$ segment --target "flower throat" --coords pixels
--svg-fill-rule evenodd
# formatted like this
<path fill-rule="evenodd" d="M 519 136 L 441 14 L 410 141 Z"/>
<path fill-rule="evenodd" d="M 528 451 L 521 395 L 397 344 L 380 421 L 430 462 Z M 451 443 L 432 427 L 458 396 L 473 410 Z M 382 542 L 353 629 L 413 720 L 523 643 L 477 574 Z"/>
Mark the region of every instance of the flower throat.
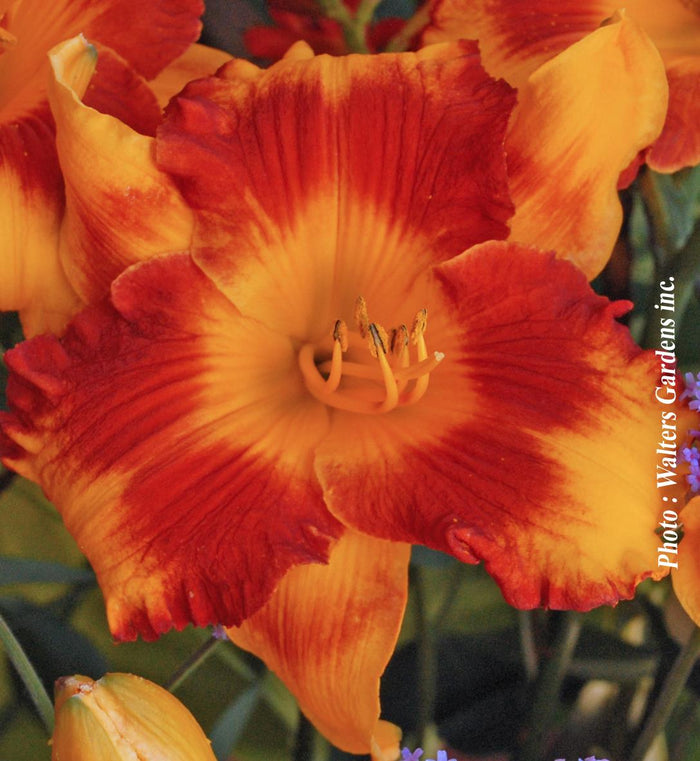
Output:
<path fill-rule="evenodd" d="M 314 397 L 329 406 L 348 411 L 366 414 L 376 414 L 388 412 L 398 407 L 414 404 L 422 398 L 428 388 L 430 372 L 444 359 L 444 354 L 435 351 L 429 358 L 424 336 L 427 325 L 427 309 L 422 309 L 415 315 L 410 332 L 404 323 L 388 333 L 380 324 L 369 321 L 366 303 L 362 296 L 356 300 L 355 317 L 356 330 L 350 331 L 343 319 L 336 320 L 332 333 L 332 349 L 330 358 L 317 359 L 318 346 L 308 343 L 299 350 L 298 361 L 307 388 Z M 411 357 L 410 344 L 415 347 L 415 358 Z M 345 358 L 346 353 L 353 359 Z"/>

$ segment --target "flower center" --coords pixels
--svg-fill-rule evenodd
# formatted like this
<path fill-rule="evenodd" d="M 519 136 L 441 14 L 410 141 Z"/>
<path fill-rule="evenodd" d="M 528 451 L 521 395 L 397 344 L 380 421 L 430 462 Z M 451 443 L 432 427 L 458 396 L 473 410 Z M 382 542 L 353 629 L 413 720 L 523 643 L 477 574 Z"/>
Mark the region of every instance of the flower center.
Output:
<path fill-rule="evenodd" d="M 429 374 L 444 358 L 444 354 L 436 351 L 429 357 L 424 336 L 427 325 L 427 310 L 422 309 L 415 315 L 410 332 L 404 323 L 388 332 L 380 324 L 369 321 L 365 299 L 359 296 L 356 303 L 355 317 L 356 331 L 350 331 L 342 319 L 336 320 L 332 333 L 332 350 L 309 343 L 302 346 L 299 352 L 298 361 L 306 385 L 311 394 L 326 405 L 347 411 L 369 414 L 385 413 L 398 407 L 414 404 L 425 394 L 429 383 Z M 411 356 L 411 343 L 414 347 L 415 357 Z"/>

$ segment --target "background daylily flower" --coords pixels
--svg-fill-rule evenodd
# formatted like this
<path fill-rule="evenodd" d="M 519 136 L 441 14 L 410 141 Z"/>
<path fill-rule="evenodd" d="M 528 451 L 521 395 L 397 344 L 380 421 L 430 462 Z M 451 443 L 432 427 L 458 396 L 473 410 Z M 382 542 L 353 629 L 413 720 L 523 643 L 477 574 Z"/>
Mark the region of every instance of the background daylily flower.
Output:
<path fill-rule="evenodd" d="M 62 271 L 57 248 L 64 203 L 64 189 L 54 141 L 54 123 L 47 103 L 48 51 L 59 42 L 82 32 L 100 47 L 99 62 L 84 102 L 118 118 L 141 132 L 152 134 L 161 116 L 157 99 L 146 83 L 177 57 L 198 61 L 204 54 L 190 47 L 200 33 L 201 0 L 156 0 L 146 5 L 129 0 L 59 0 L 48 4 L 39 0 L 11 0 L 0 11 L 0 162 L 3 171 L 0 186 L 0 229 L 4 230 L 0 255 L 4 274 L 0 286 L 0 310 L 20 310 L 27 335 L 46 329 L 59 330 L 80 301 Z"/>
<path fill-rule="evenodd" d="M 52 742 L 52 761 L 130 761 L 137 758 L 142 761 L 216 761 L 209 742 L 195 719 L 182 703 L 166 690 L 147 680 L 131 674 L 110 673 L 96 681 L 81 675 L 61 678 L 56 683 L 55 706 L 56 722 Z"/>
<path fill-rule="evenodd" d="M 61 264 L 72 287 L 83 303 L 95 302 L 105 296 L 113 279 L 129 265 L 160 252 L 184 249 L 189 245 L 192 229 L 192 214 L 171 179 L 156 167 L 153 160 L 154 140 L 150 134 L 142 134 L 120 119 L 87 106 L 82 99 L 89 81 L 85 74 L 93 55 L 91 45 L 81 36 L 54 47 L 50 55 L 52 77 L 49 81 L 49 98 L 57 132 L 56 147 L 65 183 L 65 209 L 59 246 Z M 193 54 L 185 54 L 154 81 L 154 90 L 163 98 L 206 69 L 213 71 L 231 56 L 196 45 Z"/>
<path fill-rule="evenodd" d="M 478 39 L 485 66 L 492 75 L 502 77 L 519 89 L 537 68 L 609 20 L 623 6 L 629 16 L 640 23 L 658 48 L 664 61 L 670 88 L 670 103 L 663 132 L 646 155 L 647 164 L 657 171 L 670 172 L 700 163 L 700 16 L 697 3 L 680 0 L 634 0 L 621 4 L 611 0 L 561 0 L 554 4 L 529 0 L 438 0 L 434 5 L 432 24 L 424 31 L 424 43 L 430 43 L 465 37 Z"/>
<path fill-rule="evenodd" d="M 272 0 L 268 3 L 267 12 L 275 25 L 269 26 L 253 26 L 246 30 L 243 39 L 246 47 L 252 55 L 258 58 L 270 60 L 280 60 L 293 43 L 304 40 L 316 54 L 326 53 L 334 55 L 341 55 L 353 52 L 349 47 L 341 24 L 335 19 L 326 17 L 319 4 L 315 2 L 282 0 Z M 368 51 L 373 52 L 381 51 L 393 36 L 399 32 L 406 22 L 401 18 L 392 17 L 379 20 L 367 27 L 365 37 Z M 356 13 L 359 5 L 359 0 L 348 0 L 343 3 L 350 15 Z"/>
<path fill-rule="evenodd" d="M 667 88 L 661 59 L 646 34 L 630 17 L 621 16 L 575 41 L 557 55 L 550 55 L 529 67 L 526 75 L 509 78 L 518 88 L 519 101 L 512 117 L 506 140 L 510 188 L 517 212 L 511 222 L 510 240 L 555 250 L 558 255 L 573 260 L 592 280 L 607 262 L 620 229 L 623 215 L 617 192 L 619 176 L 642 150 L 651 144 L 660 133 L 666 113 Z M 465 37 L 478 36 L 480 49 L 492 49 L 495 43 L 486 30 L 456 23 L 453 33 Z M 508 74 L 486 57 L 486 67 L 495 77 Z M 425 34 L 428 41 L 441 36 L 434 31 Z M 536 15 L 529 4 L 527 14 Z"/>
<path fill-rule="evenodd" d="M 110 299 L 79 314 L 62 339 L 42 335 L 8 352 L 10 413 L 2 417 L 4 463 L 42 485 L 94 566 L 105 595 L 110 626 L 116 638 L 154 637 L 172 627 L 219 622 L 238 628 L 232 636 L 276 666 L 312 717 L 343 748 L 379 752 L 396 741 L 378 721 L 378 677 L 394 645 L 403 610 L 409 543 L 425 544 L 471 564 L 482 560 L 512 605 L 585 609 L 631 596 L 637 583 L 656 572 L 657 489 L 653 478 L 657 420 L 654 396 L 656 359 L 636 346 L 616 318 L 629 308 L 594 295 L 578 268 L 536 249 L 505 242 L 511 212 L 503 142 L 515 95 L 509 86 L 486 75 L 473 42 L 431 46 L 413 55 L 316 57 L 302 44 L 267 72 L 235 60 L 211 78 L 190 84 L 172 105 L 155 141 L 158 167 L 171 175 L 196 216 L 191 251 L 150 258 L 127 269 L 112 285 Z M 319 610 L 334 612 L 317 639 Z M 343 711 L 354 679 L 356 711 Z M 367 658 L 345 658 L 348 649 Z"/>

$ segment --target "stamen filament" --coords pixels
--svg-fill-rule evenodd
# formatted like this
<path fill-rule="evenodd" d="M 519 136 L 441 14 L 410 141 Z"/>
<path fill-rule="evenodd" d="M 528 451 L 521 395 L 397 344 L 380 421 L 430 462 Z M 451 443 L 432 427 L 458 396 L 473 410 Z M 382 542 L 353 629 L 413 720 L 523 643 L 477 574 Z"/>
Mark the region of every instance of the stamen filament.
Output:
<path fill-rule="evenodd" d="M 410 333 L 404 324 L 388 333 L 379 323 L 369 323 L 365 301 L 360 297 L 356 303 L 355 320 L 359 332 L 349 332 L 343 320 L 337 320 L 334 326 L 331 358 L 317 363 L 315 357 L 321 347 L 310 343 L 302 346 L 298 355 L 298 363 L 307 388 L 322 403 L 341 410 L 365 414 L 376 414 L 390 411 L 400 405 L 414 404 L 424 395 L 428 387 L 430 374 L 445 357 L 441 352 L 434 352 L 429 358 L 424 336 L 427 324 L 427 311 L 423 308 L 415 316 Z M 344 361 L 343 355 L 351 346 L 353 353 L 360 348 L 363 342 L 377 362 Z M 343 377 L 372 382 L 368 384 L 350 383 L 346 389 L 340 389 Z M 411 364 L 409 342 L 416 346 L 417 361 Z M 409 392 L 404 390 L 413 382 Z"/>
<path fill-rule="evenodd" d="M 420 400 L 427 390 L 429 383 L 429 374 L 425 373 L 418 377 L 413 388 L 401 397 L 401 405 L 410 405 L 415 403 Z M 427 359 L 427 349 L 423 334 L 425 323 L 423 323 L 423 330 L 416 330 L 414 325 L 413 338 L 416 346 L 419 363 Z"/>
<path fill-rule="evenodd" d="M 403 324 L 395 331 L 392 342 L 392 353 L 398 358 L 398 365 L 400 369 L 408 368 L 410 364 L 409 345 L 409 335 L 406 325 Z M 396 370 L 394 374 L 397 379 L 397 385 L 399 394 L 403 394 L 409 380 L 398 377 Z"/>
<path fill-rule="evenodd" d="M 427 358 L 421 361 L 403 368 L 393 370 L 394 378 L 398 381 L 406 381 L 418 378 L 429 373 L 438 366 L 438 364 L 446 357 L 442 352 L 434 352 L 432 358 Z"/>
<path fill-rule="evenodd" d="M 344 361 L 342 367 L 342 372 L 343 376 L 367 379 L 381 382 L 383 378 L 380 368 L 375 365 L 370 365 L 353 362 Z M 318 371 L 324 374 L 330 372 L 332 362 L 327 360 L 318 365 Z"/>
<path fill-rule="evenodd" d="M 343 351 L 341 341 L 335 340 L 333 348 L 332 357 L 329 375 L 325 382 L 325 387 L 328 392 L 333 392 L 337 390 L 343 373 L 343 361 L 342 357 Z"/>
<path fill-rule="evenodd" d="M 386 357 L 386 345 L 383 339 L 376 324 L 372 323 L 369 327 L 371 335 L 376 351 L 377 357 L 381 370 L 386 392 L 386 397 L 379 410 L 381 412 L 386 412 L 395 408 L 398 404 L 399 396 L 397 386 L 393 374 Z"/>

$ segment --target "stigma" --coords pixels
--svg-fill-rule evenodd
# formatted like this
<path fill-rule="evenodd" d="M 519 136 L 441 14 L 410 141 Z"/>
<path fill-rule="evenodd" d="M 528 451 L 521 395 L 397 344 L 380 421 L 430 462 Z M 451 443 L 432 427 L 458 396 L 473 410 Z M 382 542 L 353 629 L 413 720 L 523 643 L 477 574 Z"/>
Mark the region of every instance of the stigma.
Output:
<path fill-rule="evenodd" d="M 430 374 L 445 357 L 441 352 L 428 353 L 425 338 L 427 326 L 427 309 L 421 309 L 416 314 L 409 330 L 405 323 L 387 332 L 379 323 L 370 322 L 364 298 L 359 297 L 356 302 L 354 318 L 355 330 L 349 330 L 345 320 L 336 320 L 331 335 L 331 348 L 308 343 L 303 345 L 299 351 L 298 362 L 307 388 L 314 397 L 330 407 L 363 414 L 378 414 L 414 404 L 421 399 L 428 389 Z"/>

